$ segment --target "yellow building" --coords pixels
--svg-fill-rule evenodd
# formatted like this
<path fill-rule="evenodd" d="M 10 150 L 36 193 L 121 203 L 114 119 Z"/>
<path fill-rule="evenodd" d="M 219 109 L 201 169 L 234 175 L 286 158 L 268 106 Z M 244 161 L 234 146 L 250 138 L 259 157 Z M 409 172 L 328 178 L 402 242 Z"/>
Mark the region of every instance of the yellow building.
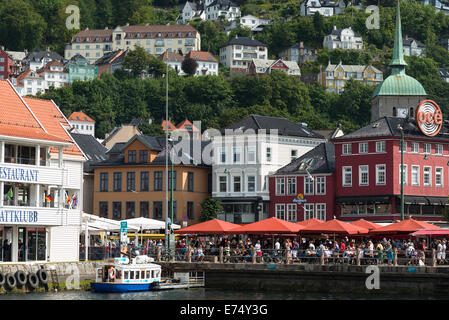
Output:
<path fill-rule="evenodd" d="M 146 217 L 165 221 L 166 215 L 166 208 L 164 204 L 166 197 L 165 137 L 156 138 L 148 136 L 136 135 L 127 142 L 121 149 L 121 154 L 99 163 L 94 166 L 94 214 L 107 218 L 118 220 L 140 217 Z M 173 169 L 174 188 L 173 195 L 173 222 L 180 225 L 185 219 L 189 225 L 199 222 L 199 217 L 201 213 L 201 203 L 207 198 L 211 196 L 211 169 L 210 165 L 174 164 Z M 171 170 L 169 161 L 169 175 Z M 170 191 L 168 195 L 170 201 Z"/>
<path fill-rule="evenodd" d="M 366 66 L 360 65 L 344 65 L 340 62 L 339 64 L 335 65 L 329 63 L 325 70 L 321 72 L 319 79 L 322 79 L 322 85 L 326 87 L 328 91 L 335 92 L 339 93 L 343 91 L 346 83 L 349 79 L 353 79 L 362 82 L 367 85 L 372 85 L 376 86 L 383 81 L 383 72 L 370 65 Z"/>

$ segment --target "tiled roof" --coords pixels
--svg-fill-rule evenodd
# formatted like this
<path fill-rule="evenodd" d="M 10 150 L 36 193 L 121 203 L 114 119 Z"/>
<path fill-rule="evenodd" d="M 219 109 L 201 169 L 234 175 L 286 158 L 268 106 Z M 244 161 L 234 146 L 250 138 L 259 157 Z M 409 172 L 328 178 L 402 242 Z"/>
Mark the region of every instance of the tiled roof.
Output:
<path fill-rule="evenodd" d="M 73 112 L 69 117 L 68 119 L 74 121 L 92 122 L 95 123 L 95 121 L 87 115 L 85 113 L 81 112 Z"/>
<path fill-rule="evenodd" d="M 43 67 L 41 69 L 37 70 L 37 73 L 40 74 L 44 72 L 49 72 L 64 73 L 68 73 L 67 69 L 65 68 L 63 64 L 56 60 L 52 60 Z M 51 70 L 52 65 L 53 66 L 57 67 L 61 67 L 63 68 L 62 71 L 56 70 Z"/>
<path fill-rule="evenodd" d="M 332 64 L 328 64 L 328 65 L 325 70 L 326 71 L 334 71 L 337 67 L 341 66 L 345 72 L 363 72 L 367 69 L 369 68 L 373 70 L 376 73 L 381 73 L 383 72 L 373 66 L 369 65 L 368 66 L 364 65 L 351 65 L 335 64 L 337 65 Z"/>
<path fill-rule="evenodd" d="M 169 120 L 168 121 L 168 131 L 171 131 L 176 130 L 176 126 Z M 162 128 L 165 132 L 166 128 L 166 120 L 163 120 L 162 124 Z"/>
<path fill-rule="evenodd" d="M 186 56 L 186 58 L 190 58 L 195 60 L 198 61 L 213 62 L 217 62 L 218 64 L 218 61 L 212 54 L 208 52 L 198 51 L 190 51 Z"/>
<path fill-rule="evenodd" d="M 300 157 L 292 161 L 292 162 L 278 170 L 275 174 L 306 174 L 331 173 L 335 171 L 335 148 L 333 143 L 328 142 L 322 143 Z"/>
<path fill-rule="evenodd" d="M 195 126 L 187 119 L 185 119 L 176 126 L 176 128 L 180 130 L 191 131 L 199 131 L 199 129 Z M 187 129 L 186 126 L 191 126 L 191 128 L 192 130 Z"/>
<path fill-rule="evenodd" d="M 42 99 L 25 97 L 24 100 L 45 128 L 49 134 L 62 138 L 68 141 L 73 142 L 72 138 L 69 134 L 64 128 L 64 127 L 68 130 L 70 126 L 63 114 L 51 100 L 46 100 Z M 63 149 L 63 154 L 82 155 L 82 153 L 75 143 L 69 147 Z M 54 152 L 57 152 L 56 148 L 51 150 Z"/>
<path fill-rule="evenodd" d="M 168 52 L 168 50 L 167 49 L 164 53 L 159 56 L 159 59 L 165 62 L 182 62 L 184 59 L 185 58 L 181 55 L 175 52 Z"/>

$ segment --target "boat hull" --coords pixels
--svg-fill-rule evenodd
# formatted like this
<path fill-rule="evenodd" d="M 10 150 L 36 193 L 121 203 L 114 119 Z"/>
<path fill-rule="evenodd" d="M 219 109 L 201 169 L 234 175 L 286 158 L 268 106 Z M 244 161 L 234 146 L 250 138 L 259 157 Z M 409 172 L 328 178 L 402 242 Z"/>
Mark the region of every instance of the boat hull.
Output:
<path fill-rule="evenodd" d="M 134 284 L 120 283 L 104 283 L 94 282 L 92 283 L 91 284 L 91 288 L 94 292 L 105 293 L 120 293 L 127 292 L 144 291 L 148 291 L 152 289 L 154 284 L 150 283 L 138 283 Z"/>

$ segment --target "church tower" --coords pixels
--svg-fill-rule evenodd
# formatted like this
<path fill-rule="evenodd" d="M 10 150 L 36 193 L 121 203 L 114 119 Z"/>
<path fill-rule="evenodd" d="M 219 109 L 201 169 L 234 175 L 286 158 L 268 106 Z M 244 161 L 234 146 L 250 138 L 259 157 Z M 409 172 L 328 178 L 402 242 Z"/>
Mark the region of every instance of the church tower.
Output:
<path fill-rule="evenodd" d="M 391 75 L 385 79 L 382 83 L 377 86 L 373 94 L 371 102 L 371 121 L 374 121 L 382 117 L 387 116 L 404 117 L 408 116 L 414 119 L 416 110 L 420 102 L 426 98 L 427 94 L 422 85 L 415 79 L 405 74 L 405 68 L 407 65 L 404 58 L 399 0 L 398 0 L 397 7 L 394 47 L 393 58 L 389 65 L 392 69 Z"/>

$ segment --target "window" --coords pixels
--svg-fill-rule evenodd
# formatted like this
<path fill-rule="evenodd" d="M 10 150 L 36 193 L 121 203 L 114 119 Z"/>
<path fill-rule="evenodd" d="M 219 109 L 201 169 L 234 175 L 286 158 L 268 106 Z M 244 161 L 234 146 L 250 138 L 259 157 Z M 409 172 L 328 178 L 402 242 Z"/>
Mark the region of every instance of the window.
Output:
<path fill-rule="evenodd" d="M 352 186 L 352 167 L 343 167 L 343 186 Z"/>
<path fill-rule="evenodd" d="M 359 153 L 368 153 L 368 143 L 366 142 L 362 143 L 359 143 Z"/>
<path fill-rule="evenodd" d="M 290 177 L 288 178 L 287 179 L 287 194 L 290 195 L 295 195 L 296 193 L 296 185 L 297 181 L 296 177 Z"/>
<path fill-rule="evenodd" d="M 156 219 L 162 219 L 163 215 L 162 213 L 163 203 L 162 201 L 153 201 L 153 218 Z"/>
<path fill-rule="evenodd" d="M 100 201 L 99 204 L 99 216 L 102 218 L 108 218 L 108 202 L 106 201 Z"/>
<path fill-rule="evenodd" d="M 233 150 L 233 162 L 236 163 L 240 163 L 241 159 L 240 148 L 234 147 Z"/>
<path fill-rule="evenodd" d="M 379 164 L 381 165 L 376 165 L 376 185 L 385 185 L 386 183 L 386 165 L 384 164 Z"/>
<path fill-rule="evenodd" d="M 298 157 L 297 153 L 298 155 L 298 150 L 294 149 L 295 150 L 291 150 L 291 159 L 292 161 L 296 159 Z"/>
<path fill-rule="evenodd" d="M 352 153 L 352 144 L 343 144 L 343 155 L 348 155 Z"/>
<path fill-rule="evenodd" d="M 411 152 L 414 153 L 419 153 L 419 143 L 412 143 L 411 146 Z"/>
<path fill-rule="evenodd" d="M 443 145 L 439 144 L 436 144 L 435 147 L 435 154 L 438 155 L 443 155 Z"/>
<path fill-rule="evenodd" d="M 376 144 L 376 151 L 377 153 L 381 153 L 386 152 L 386 142 L 384 141 L 377 141 Z"/>
<path fill-rule="evenodd" d="M 403 151 L 404 153 L 407 152 L 407 142 L 404 141 L 403 144 Z"/>
<path fill-rule="evenodd" d="M 443 168 L 439 167 L 436 167 L 435 170 L 435 186 L 440 187 L 444 186 L 443 185 Z"/>
<path fill-rule="evenodd" d="M 219 191 L 222 192 L 227 192 L 227 177 L 225 176 L 220 176 L 219 179 Z"/>
<path fill-rule="evenodd" d="M 194 202 L 188 201 L 187 202 L 187 215 L 188 219 L 189 219 L 193 220 L 194 218 Z"/>
<path fill-rule="evenodd" d="M 226 163 L 226 148 L 221 148 L 220 157 L 221 164 L 222 163 Z"/>
<path fill-rule="evenodd" d="M 113 210 L 112 215 L 112 219 L 117 220 L 122 220 L 122 202 L 112 202 L 112 206 Z"/>
<path fill-rule="evenodd" d="M 414 186 L 419 186 L 420 182 L 418 181 L 420 180 L 419 177 L 420 176 L 419 171 L 419 166 L 412 166 L 411 169 L 411 184 Z"/>
<path fill-rule="evenodd" d="M 129 150 L 128 153 L 128 162 L 136 162 L 136 151 L 134 150 Z"/>
<path fill-rule="evenodd" d="M 407 183 L 407 165 L 404 165 L 403 171 L 404 179 L 404 185 L 408 184 Z M 399 184 L 401 184 L 401 165 L 399 165 Z"/>
<path fill-rule="evenodd" d="M 314 192 L 314 181 L 309 177 L 304 177 L 304 194 L 312 195 Z"/>
<path fill-rule="evenodd" d="M 241 177 L 239 176 L 234 176 L 233 179 L 233 191 L 236 192 L 241 192 Z"/>
<path fill-rule="evenodd" d="M 430 154 L 431 152 L 431 144 L 424 144 L 424 153 L 426 154 Z"/>
<path fill-rule="evenodd" d="M 267 147 L 266 150 L 266 156 L 267 162 L 271 162 L 272 158 L 271 153 L 271 147 Z"/>
<path fill-rule="evenodd" d="M 194 173 L 192 172 L 188 172 L 187 179 L 187 191 L 192 192 L 194 191 Z"/>
<path fill-rule="evenodd" d="M 121 192 L 122 190 L 122 173 L 120 172 L 114 172 L 113 175 L 113 191 L 116 192 Z"/>
<path fill-rule="evenodd" d="M 304 220 L 308 220 L 314 218 L 314 204 L 304 204 Z"/>
<path fill-rule="evenodd" d="M 326 221 L 326 204 L 316 204 L 316 211 L 315 218 L 324 221 Z"/>
<path fill-rule="evenodd" d="M 424 167 L 423 170 L 423 182 L 424 186 L 431 186 L 431 167 Z"/>
<path fill-rule="evenodd" d="M 286 220 L 292 222 L 297 222 L 297 205 L 295 204 L 287 204 L 287 215 Z"/>
<path fill-rule="evenodd" d="M 248 187 L 247 191 L 250 192 L 254 192 L 255 190 L 255 176 L 248 176 Z"/>
<path fill-rule="evenodd" d="M 128 192 L 132 191 L 136 191 L 135 184 L 135 172 L 127 172 L 127 190 Z"/>
<path fill-rule="evenodd" d="M 316 182 L 316 194 L 319 195 L 324 195 L 326 192 L 325 186 L 326 182 L 326 177 L 317 177 L 315 178 Z"/>
<path fill-rule="evenodd" d="M 162 191 L 163 179 L 163 172 L 161 171 L 155 171 L 154 174 L 154 191 Z"/>
<path fill-rule="evenodd" d="M 108 190 L 108 174 L 107 172 L 104 172 L 100 173 L 100 191 L 103 192 L 107 192 Z"/>
<path fill-rule="evenodd" d="M 256 148 L 254 147 L 247 147 L 247 162 L 250 163 L 254 163 L 256 160 Z"/>
<path fill-rule="evenodd" d="M 175 171 L 173 171 L 173 182 L 171 176 L 171 171 L 169 171 L 168 174 L 169 190 L 171 190 L 172 181 L 173 183 L 173 190 L 176 190 L 177 180 L 177 172 Z"/>
<path fill-rule="evenodd" d="M 275 207 L 275 214 L 276 218 L 280 219 L 285 220 L 285 204 L 276 204 Z"/>
<path fill-rule="evenodd" d="M 285 193 L 285 178 L 283 177 L 279 178 L 276 178 L 276 195 L 284 195 Z"/>
<path fill-rule="evenodd" d="M 140 206 L 139 204 L 140 209 L 140 213 L 139 216 L 141 217 L 150 218 L 149 213 L 149 201 L 140 201 Z"/>
<path fill-rule="evenodd" d="M 144 163 L 148 161 L 148 151 L 146 150 L 140 150 L 139 155 L 139 161 L 142 163 Z"/>
<path fill-rule="evenodd" d="M 133 201 L 127 201 L 126 204 L 126 217 L 125 219 L 135 218 L 136 217 L 135 212 L 135 202 Z"/>
<path fill-rule="evenodd" d="M 359 185 L 362 186 L 368 186 L 369 184 L 369 167 L 366 165 L 362 165 L 364 166 L 359 166 Z"/>
<path fill-rule="evenodd" d="M 149 191 L 149 172 L 147 171 L 144 171 L 140 172 L 140 191 Z"/>

